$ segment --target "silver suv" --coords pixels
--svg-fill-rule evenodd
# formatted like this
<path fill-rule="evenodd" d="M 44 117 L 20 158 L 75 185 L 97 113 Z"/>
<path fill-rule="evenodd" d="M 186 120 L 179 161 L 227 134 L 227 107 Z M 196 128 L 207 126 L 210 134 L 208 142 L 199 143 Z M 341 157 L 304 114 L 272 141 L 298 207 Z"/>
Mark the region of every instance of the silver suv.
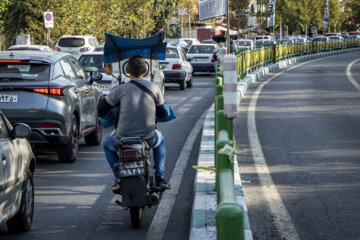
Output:
<path fill-rule="evenodd" d="M 75 55 L 79 55 L 80 53 L 87 52 L 92 52 L 99 44 L 99 43 L 95 37 L 86 35 L 77 35 L 73 36 L 67 35 L 63 35 L 65 36 L 60 37 L 56 44 L 54 48 L 55 51 L 65 52 L 68 53 Z"/>
<path fill-rule="evenodd" d="M 31 132 L 30 127 L 25 124 L 19 123 L 12 126 L 0 110 L 0 154 L 1 158 L 0 177 L 0 224 L 6 222 L 10 231 L 28 231 L 32 224 L 32 220 L 34 209 L 34 192 L 33 179 L 32 175 L 35 170 L 35 158 L 30 145 L 26 138 L 29 137 Z"/>
<path fill-rule="evenodd" d="M 0 53 L 0 108 L 13 124 L 20 122 L 28 124 L 32 128 L 32 133 L 29 139 L 35 153 L 51 148 L 57 150 L 59 160 L 63 162 L 75 162 L 78 149 L 79 138 L 84 137 L 87 145 L 100 145 L 102 134 L 102 125 L 97 113 L 97 105 L 102 94 L 95 80 L 101 79 L 101 74 L 96 72 L 92 73 L 94 77 L 90 78 L 72 55 L 58 52 L 50 52 L 10 51 Z"/>

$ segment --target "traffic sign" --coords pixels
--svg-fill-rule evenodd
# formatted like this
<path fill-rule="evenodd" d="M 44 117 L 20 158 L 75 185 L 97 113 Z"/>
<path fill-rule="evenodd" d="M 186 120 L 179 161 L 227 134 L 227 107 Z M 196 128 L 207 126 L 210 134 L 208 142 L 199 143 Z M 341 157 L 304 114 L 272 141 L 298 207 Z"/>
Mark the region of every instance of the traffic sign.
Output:
<path fill-rule="evenodd" d="M 53 12 L 44 12 L 44 18 L 45 28 L 52 28 L 54 27 L 53 16 Z"/>

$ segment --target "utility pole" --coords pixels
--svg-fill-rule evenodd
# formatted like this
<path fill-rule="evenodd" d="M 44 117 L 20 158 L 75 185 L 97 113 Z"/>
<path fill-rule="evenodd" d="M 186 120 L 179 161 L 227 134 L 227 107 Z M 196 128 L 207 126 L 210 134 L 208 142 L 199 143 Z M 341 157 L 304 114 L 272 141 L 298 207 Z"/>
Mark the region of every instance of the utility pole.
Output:
<path fill-rule="evenodd" d="M 227 54 L 230 54 L 230 7 L 229 0 L 227 0 Z"/>

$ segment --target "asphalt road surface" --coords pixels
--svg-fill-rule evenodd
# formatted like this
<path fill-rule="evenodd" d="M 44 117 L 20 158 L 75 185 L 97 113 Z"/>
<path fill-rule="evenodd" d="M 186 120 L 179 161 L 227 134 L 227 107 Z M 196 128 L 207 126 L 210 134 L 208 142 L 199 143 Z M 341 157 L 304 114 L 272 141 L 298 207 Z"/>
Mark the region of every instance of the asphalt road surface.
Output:
<path fill-rule="evenodd" d="M 75 239 L 144 239 L 153 220 L 157 207 L 145 208 L 143 216 L 141 229 L 135 230 L 131 228 L 129 211 L 115 204 L 116 196 L 110 191 L 114 180 L 112 173 L 107 163 L 101 146 L 86 146 L 82 140 L 77 161 L 72 164 L 59 163 L 54 153 L 50 153 L 37 159 L 37 168 L 34 175 L 35 193 L 35 210 L 31 232 L 16 234 L 9 234 L 5 224 L 0 226 L 0 239 L 52 240 Z M 165 102 L 172 106 L 177 116 L 176 120 L 166 123 L 160 123 L 159 128 L 165 137 L 167 150 L 166 179 L 170 179 L 176 162 L 188 137 L 192 132 L 193 127 L 200 117 L 213 103 L 214 85 L 214 75 L 201 74 L 194 77 L 194 83 L 192 89 L 180 90 L 177 85 L 167 85 L 165 96 Z M 200 136 L 198 133 L 182 179 L 175 178 L 176 181 L 182 181 L 172 210 L 163 233 L 163 239 L 187 239 L 189 235 L 191 212 L 192 208 L 195 171 L 191 166 L 196 165 L 200 140 Z M 110 133 L 113 129 L 105 129 L 104 136 Z"/>
<path fill-rule="evenodd" d="M 255 239 L 265 239 L 348 240 L 360 240 L 360 91 L 360 53 L 353 53 L 323 58 L 273 73 L 250 87 L 241 103 L 239 117 L 235 122 L 236 141 L 244 148 L 238 158 L 239 166 L 249 213 L 251 227 Z"/>

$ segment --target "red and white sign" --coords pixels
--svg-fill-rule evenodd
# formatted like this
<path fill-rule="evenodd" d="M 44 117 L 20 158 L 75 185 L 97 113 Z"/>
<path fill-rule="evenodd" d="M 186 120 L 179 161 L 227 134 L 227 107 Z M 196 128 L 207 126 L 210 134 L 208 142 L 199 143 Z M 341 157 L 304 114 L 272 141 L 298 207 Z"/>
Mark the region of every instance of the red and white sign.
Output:
<path fill-rule="evenodd" d="M 54 27 L 53 16 L 53 12 L 44 12 L 44 18 L 45 28 L 52 28 Z"/>

